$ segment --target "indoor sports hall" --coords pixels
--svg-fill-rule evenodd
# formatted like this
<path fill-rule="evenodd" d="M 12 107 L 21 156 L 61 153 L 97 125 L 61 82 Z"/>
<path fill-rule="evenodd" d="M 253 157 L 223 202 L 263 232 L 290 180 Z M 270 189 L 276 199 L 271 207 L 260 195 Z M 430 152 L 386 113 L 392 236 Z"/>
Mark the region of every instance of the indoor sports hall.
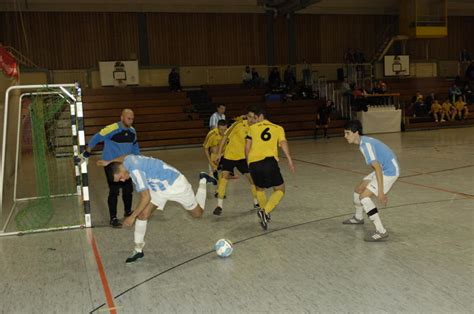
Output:
<path fill-rule="evenodd" d="M 0 313 L 471 313 L 474 306 L 474 97 L 471 90 L 474 86 L 474 2 L 458 0 L 369 1 L 316 0 L 174 1 L 28 1 L 0 0 L 0 143 Z M 251 157 L 266 152 L 267 142 L 275 143 L 279 155 L 264 155 L 278 161 L 263 203 L 260 192 L 262 171 Z M 183 200 L 174 175 L 189 181 L 192 207 Z M 283 198 L 275 199 L 275 170 L 284 178 Z M 159 198 L 167 203 L 148 217 L 144 215 Z M 223 253 L 215 243 L 223 238 L 232 249 Z M 201 218 L 194 218 L 194 206 L 205 208 Z M 276 142 L 273 127 L 285 130 Z M 376 186 L 383 179 L 386 200 Z M 387 166 L 381 150 L 393 157 Z M 361 180 L 373 180 L 359 190 Z M 361 129 L 353 129 L 354 120 L 360 121 Z M 247 175 L 258 189 L 255 195 Z M 386 170 L 395 165 L 395 176 Z"/>

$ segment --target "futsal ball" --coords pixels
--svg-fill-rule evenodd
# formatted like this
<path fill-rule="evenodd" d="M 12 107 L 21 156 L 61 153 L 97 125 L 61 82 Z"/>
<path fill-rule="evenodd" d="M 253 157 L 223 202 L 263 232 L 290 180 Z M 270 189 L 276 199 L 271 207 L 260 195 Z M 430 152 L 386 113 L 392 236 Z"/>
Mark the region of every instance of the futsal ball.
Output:
<path fill-rule="evenodd" d="M 227 257 L 231 255 L 233 251 L 233 247 L 232 242 L 226 239 L 221 239 L 217 241 L 214 247 L 215 250 L 218 256 L 223 257 Z"/>

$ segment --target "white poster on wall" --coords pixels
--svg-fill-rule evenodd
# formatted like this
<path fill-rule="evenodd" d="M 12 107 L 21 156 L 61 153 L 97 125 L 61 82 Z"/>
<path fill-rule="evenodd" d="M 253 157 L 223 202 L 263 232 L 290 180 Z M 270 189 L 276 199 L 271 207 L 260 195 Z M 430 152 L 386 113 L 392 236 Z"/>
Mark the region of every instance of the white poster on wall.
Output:
<path fill-rule="evenodd" d="M 139 85 L 139 72 L 138 63 L 137 59 L 132 61 L 103 61 L 99 62 L 99 68 L 101 83 L 102 86 L 118 86 Z"/>
<path fill-rule="evenodd" d="M 410 64 L 408 55 L 385 55 L 384 58 L 384 76 L 410 76 Z"/>

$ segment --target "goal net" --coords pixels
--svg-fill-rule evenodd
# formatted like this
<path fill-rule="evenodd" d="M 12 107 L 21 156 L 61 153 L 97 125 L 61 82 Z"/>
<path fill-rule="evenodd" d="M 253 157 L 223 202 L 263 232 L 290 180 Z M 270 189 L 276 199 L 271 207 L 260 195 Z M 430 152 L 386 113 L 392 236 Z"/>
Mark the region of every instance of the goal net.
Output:
<path fill-rule="evenodd" d="M 75 164 L 74 157 L 80 152 L 78 122 L 82 125 L 82 108 L 79 115 L 76 115 L 78 102 L 83 107 L 76 89 L 72 87 L 58 89 L 46 87 L 21 94 L 19 101 L 21 108 L 19 114 L 14 176 L 13 181 L 13 206 L 3 232 L 27 232 L 31 231 L 63 229 L 84 226 L 85 222 L 83 193 L 84 189 L 83 183 L 87 181 L 87 168 Z M 10 150 L 9 145 L 4 148 Z"/>

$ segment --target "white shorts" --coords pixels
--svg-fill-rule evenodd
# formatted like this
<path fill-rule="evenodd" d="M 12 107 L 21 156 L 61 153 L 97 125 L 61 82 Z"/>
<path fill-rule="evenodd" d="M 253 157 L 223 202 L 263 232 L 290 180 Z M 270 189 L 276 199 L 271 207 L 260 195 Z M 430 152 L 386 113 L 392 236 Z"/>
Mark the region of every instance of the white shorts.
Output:
<path fill-rule="evenodd" d="M 378 194 L 378 186 L 376 176 L 374 171 L 362 179 L 365 181 L 370 181 L 368 185 L 367 184 L 367 189 L 371 191 L 376 197 Z M 384 191 L 385 195 L 391 188 L 395 182 L 398 178 L 398 176 L 385 176 L 384 174 L 383 179 Z"/>
<path fill-rule="evenodd" d="M 198 204 L 195 197 L 191 184 L 187 180 L 184 175 L 180 175 L 172 185 L 168 187 L 165 191 L 157 190 L 159 191 L 150 191 L 151 197 L 151 202 L 159 208 L 157 209 L 163 210 L 165 206 L 167 201 L 174 201 L 179 203 L 187 210 L 191 210 L 195 208 Z"/>

